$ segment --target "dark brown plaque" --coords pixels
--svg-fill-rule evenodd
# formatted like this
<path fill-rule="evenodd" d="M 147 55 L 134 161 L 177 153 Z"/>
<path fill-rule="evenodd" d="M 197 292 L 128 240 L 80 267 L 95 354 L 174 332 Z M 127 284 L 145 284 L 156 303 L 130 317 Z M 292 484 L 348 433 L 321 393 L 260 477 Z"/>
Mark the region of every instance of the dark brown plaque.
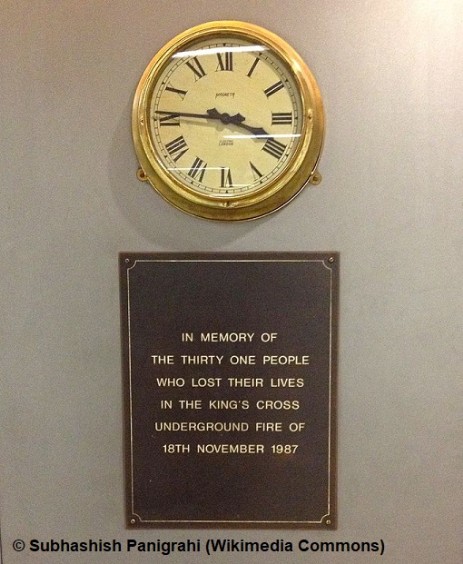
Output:
<path fill-rule="evenodd" d="M 337 314 L 339 255 L 333 253 L 169 254 L 122 253 L 120 259 L 123 367 L 126 411 L 125 417 L 127 522 L 129 527 L 288 528 L 334 528 L 336 524 L 335 463 Z"/>

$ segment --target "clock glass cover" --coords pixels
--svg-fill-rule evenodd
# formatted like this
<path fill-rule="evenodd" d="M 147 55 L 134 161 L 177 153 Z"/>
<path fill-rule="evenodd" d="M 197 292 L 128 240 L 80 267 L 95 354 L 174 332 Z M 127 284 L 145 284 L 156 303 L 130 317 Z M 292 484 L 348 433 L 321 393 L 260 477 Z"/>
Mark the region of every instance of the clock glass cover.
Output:
<path fill-rule="evenodd" d="M 141 79 L 136 93 L 133 110 L 133 132 L 135 147 L 140 165 L 139 178 L 150 182 L 157 191 L 176 207 L 195 215 L 211 219 L 236 220 L 255 218 L 274 211 L 292 199 L 308 181 L 318 182 L 317 166 L 323 138 L 323 110 L 318 87 L 308 68 L 292 48 L 272 33 L 253 25 L 240 22 L 212 22 L 189 30 L 168 43 L 153 59 Z"/>

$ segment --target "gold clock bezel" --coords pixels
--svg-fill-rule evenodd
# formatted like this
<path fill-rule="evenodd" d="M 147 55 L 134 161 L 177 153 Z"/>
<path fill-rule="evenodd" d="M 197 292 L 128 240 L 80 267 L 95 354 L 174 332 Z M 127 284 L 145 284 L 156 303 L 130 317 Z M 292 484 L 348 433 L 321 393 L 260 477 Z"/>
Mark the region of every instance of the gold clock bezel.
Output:
<path fill-rule="evenodd" d="M 152 59 L 145 70 L 136 89 L 132 112 L 132 133 L 135 150 L 140 166 L 137 175 L 140 180 L 147 180 L 158 193 L 178 209 L 198 217 L 209 219 L 231 221 L 254 219 L 276 211 L 294 198 L 307 183 L 319 184 L 320 178 L 317 167 L 322 148 L 324 132 L 324 114 L 321 96 L 316 80 L 303 60 L 293 48 L 277 35 L 257 25 L 238 21 L 214 21 L 195 26 L 174 37 Z M 149 127 L 151 99 L 155 85 L 175 52 L 187 50 L 190 43 L 213 38 L 218 35 L 239 38 L 249 41 L 256 41 L 274 52 L 292 74 L 301 99 L 302 109 L 302 122 L 301 137 L 296 149 L 280 172 L 263 188 L 247 194 L 224 196 L 220 197 L 198 193 L 168 172 L 155 151 L 151 141 Z"/>

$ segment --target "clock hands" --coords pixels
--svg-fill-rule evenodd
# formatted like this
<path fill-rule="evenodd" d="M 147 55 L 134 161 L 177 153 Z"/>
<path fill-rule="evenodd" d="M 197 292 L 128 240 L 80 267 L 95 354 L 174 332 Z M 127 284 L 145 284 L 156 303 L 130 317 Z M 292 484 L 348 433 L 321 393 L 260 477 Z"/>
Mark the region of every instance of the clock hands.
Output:
<path fill-rule="evenodd" d="M 222 123 L 227 124 L 232 124 L 245 129 L 251 133 L 256 136 L 262 135 L 263 136 L 268 136 L 268 134 L 263 128 L 250 126 L 244 123 L 245 117 L 238 113 L 232 116 L 227 113 L 220 113 L 214 108 L 207 111 L 207 115 L 212 119 L 219 119 Z"/>
<path fill-rule="evenodd" d="M 253 127 L 243 123 L 246 118 L 240 114 L 231 115 L 225 112 L 221 113 L 215 108 L 211 109 L 207 110 L 205 114 L 198 113 L 182 112 L 157 111 L 154 113 L 161 115 L 168 115 L 172 118 L 183 117 L 201 118 L 218 120 L 224 124 L 231 124 L 242 128 L 248 131 L 255 136 L 263 136 L 268 137 L 269 135 L 262 127 Z"/>

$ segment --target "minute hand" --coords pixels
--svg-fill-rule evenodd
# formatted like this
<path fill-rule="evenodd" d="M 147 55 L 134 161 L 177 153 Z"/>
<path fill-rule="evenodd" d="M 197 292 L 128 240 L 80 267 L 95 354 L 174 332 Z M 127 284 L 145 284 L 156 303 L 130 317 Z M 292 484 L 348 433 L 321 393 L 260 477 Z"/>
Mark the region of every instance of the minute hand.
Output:
<path fill-rule="evenodd" d="M 189 117 L 202 118 L 211 119 L 210 115 L 206 113 L 205 114 L 195 113 L 181 112 L 159 111 L 154 112 L 159 115 L 167 115 L 175 117 Z M 218 117 L 216 118 L 211 118 L 214 119 L 219 119 Z"/>
<path fill-rule="evenodd" d="M 204 113 L 179 112 L 175 111 L 162 111 L 158 110 L 154 112 L 159 115 L 166 115 L 176 117 L 186 117 L 201 118 L 218 120 L 225 124 L 231 123 L 238 124 L 245 119 L 244 117 L 239 114 L 231 115 L 227 113 L 220 113 L 217 109 L 213 108 L 208 110 Z"/>

